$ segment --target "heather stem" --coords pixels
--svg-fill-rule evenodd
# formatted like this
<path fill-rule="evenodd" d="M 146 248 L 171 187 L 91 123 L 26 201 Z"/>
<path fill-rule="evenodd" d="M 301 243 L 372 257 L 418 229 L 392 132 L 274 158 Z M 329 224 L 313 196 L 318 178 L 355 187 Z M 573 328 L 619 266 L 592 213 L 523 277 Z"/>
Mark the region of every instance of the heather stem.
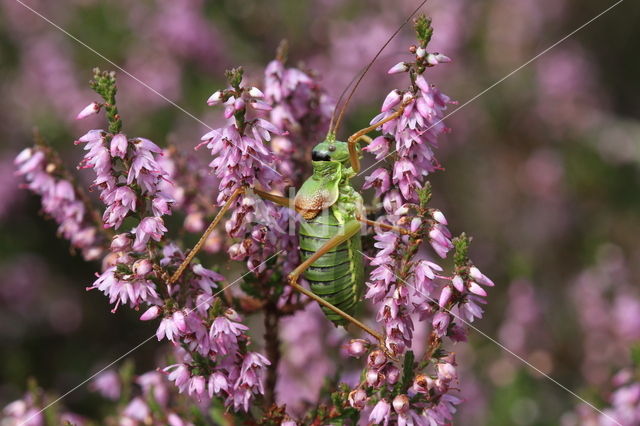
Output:
<path fill-rule="evenodd" d="M 269 301 L 265 306 L 265 315 L 264 319 L 265 333 L 265 346 L 267 357 L 271 363 L 268 367 L 265 388 L 265 406 L 269 407 L 276 403 L 275 396 L 275 390 L 277 382 L 277 372 L 281 354 L 280 350 L 279 331 L 279 314 L 275 302 Z"/>

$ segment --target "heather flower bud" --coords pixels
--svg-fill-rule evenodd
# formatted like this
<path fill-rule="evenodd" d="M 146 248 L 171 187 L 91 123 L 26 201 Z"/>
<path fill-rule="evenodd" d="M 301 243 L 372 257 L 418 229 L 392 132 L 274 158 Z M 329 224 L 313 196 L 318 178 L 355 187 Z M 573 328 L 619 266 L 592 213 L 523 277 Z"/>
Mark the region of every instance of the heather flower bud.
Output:
<path fill-rule="evenodd" d="M 434 53 L 435 58 L 438 63 L 446 63 L 451 62 L 451 59 L 447 56 L 443 54 L 439 53 Z"/>
<path fill-rule="evenodd" d="M 368 364 L 371 368 L 378 369 L 382 367 L 387 362 L 387 358 L 383 351 L 378 349 L 371 352 L 368 357 Z"/>
<path fill-rule="evenodd" d="M 267 103 L 261 101 L 255 100 L 251 100 L 250 103 L 252 108 L 263 111 L 270 111 L 273 109 L 272 106 Z"/>
<path fill-rule="evenodd" d="M 371 369 L 367 371 L 366 377 L 366 381 L 368 385 L 372 387 L 376 387 L 376 388 L 381 386 L 385 378 L 385 376 L 377 371 Z"/>
<path fill-rule="evenodd" d="M 448 223 L 443 213 L 439 210 L 433 210 L 431 214 L 432 214 L 433 219 L 437 221 L 439 223 L 446 226 Z"/>
<path fill-rule="evenodd" d="M 125 135 L 121 134 L 117 134 L 112 138 L 110 146 L 110 152 L 112 157 L 117 157 L 124 158 L 127 152 L 128 141 Z"/>
<path fill-rule="evenodd" d="M 246 249 L 242 243 L 237 243 L 228 248 L 228 253 L 229 255 L 232 260 L 243 260 L 246 255 Z"/>
<path fill-rule="evenodd" d="M 349 356 L 353 357 L 358 358 L 366 353 L 369 347 L 369 342 L 363 339 L 353 339 L 346 345 L 346 349 Z"/>
<path fill-rule="evenodd" d="M 444 307 L 448 304 L 451 299 L 452 293 L 452 291 L 451 287 L 447 286 L 442 289 L 439 299 L 439 305 L 440 307 Z"/>
<path fill-rule="evenodd" d="M 92 103 L 86 106 L 76 117 L 76 119 L 82 119 L 94 114 L 98 113 L 100 110 L 102 105 L 95 102 L 92 102 Z"/>
<path fill-rule="evenodd" d="M 401 394 L 396 396 L 392 402 L 393 407 L 397 414 L 403 414 L 407 412 L 409 408 L 410 402 L 408 396 L 403 394 Z"/>
<path fill-rule="evenodd" d="M 414 233 L 418 231 L 422 223 L 422 221 L 420 218 L 416 217 L 412 219 L 410 226 L 410 231 Z"/>
<path fill-rule="evenodd" d="M 122 251 L 128 248 L 130 244 L 131 240 L 128 235 L 129 234 L 119 234 L 113 237 L 113 239 L 110 247 L 112 251 Z"/>
<path fill-rule="evenodd" d="M 462 278 L 458 275 L 455 275 L 452 280 L 452 283 L 455 288 L 460 292 L 463 292 L 464 290 L 464 282 Z"/>
<path fill-rule="evenodd" d="M 242 317 L 237 313 L 237 311 L 232 308 L 229 308 L 225 310 L 224 316 L 230 320 L 233 321 L 238 322 L 242 321 Z"/>
<path fill-rule="evenodd" d="M 438 363 L 437 366 L 438 378 L 445 381 L 451 381 L 456 379 L 457 375 L 455 367 L 449 363 Z"/>
<path fill-rule="evenodd" d="M 263 98 L 264 96 L 263 92 L 256 87 L 251 87 L 248 92 L 251 97 L 258 98 Z"/>
<path fill-rule="evenodd" d="M 487 294 L 485 290 L 479 285 L 475 282 L 471 281 L 469 285 L 469 291 L 474 294 L 485 297 Z"/>
<path fill-rule="evenodd" d="M 388 74 L 395 74 L 408 71 L 409 67 L 407 63 L 403 62 L 398 63 L 388 70 Z"/>
<path fill-rule="evenodd" d="M 233 106 L 235 111 L 239 111 L 244 109 L 245 107 L 245 101 L 241 98 L 237 98 L 239 99 L 236 99 Z"/>
<path fill-rule="evenodd" d="M 383 103 L 381 110 L 383 112 L 385 112 L 389 110 L 399 104 L 402 98 L 401 93 L 397 90 L 393 90 L 388 94 Z"/>
<path fill-rule="evenodd" d="M 207 103 L 208 105 L 212 106 L 217 104 L 221 102 L 222 98 L 222 92 L 220 91 L 216 91 L 208 98 Z"/>
<path fill-rule="evenodd" d="M 418 47 L 415 53 L 418 58 L 423 58 L 426 54 L 426 49 L 422 47 Z"/>
<path fill-rule="evenodd" d="M 365 391 L 361 389 L 355 389 L 349 393 L 348 398 L 349 404 L 354 408 L 360 410 L 366 406 L 367 395 Z"/>
<path fill-rule="evenodd" d="M 160 307 L 156 306 L 152 306 L 140 316 L 140 320 L 145 321 L 153 320 L 154 319 L 158 317 L 161 311 Z"/>
<path fill-rule="evenodd" d="M 429 376 L 422 374 L 420 374 L 415 377 L 413 385 L 413 389 L 418 393 L 427 394 L 434 384 L 434 380 Z"/>
<path fill-rule="evenodd" d="M 472 278 L 479 283 L 486 286 L 492 287 L 495 285 L 492 280 L 491 280 L 483 274 L 480 271 L 477 267 L 473 266 L 469 269 L 469 273 Z"/>
<path fill-rule="evenodd" d="M 437 65 L 438 63 L 437 57 L 433 54 L 429 53 L 428 55 L 427 53 L 426 59 L 427 63 L 431 65 Z"/>
<path fill-rule="evenodd" d="M 415 81 L 417 86 L 418 86 L 423 93 L 428 93 L 431 91 L 431 87 L 430 87 L 428 82 L 426 81 L 422 75 L 421 75 L 417 77 Z"/>
<path fill-rule="evenodd" d="M 140 259 L 133 264 L 133 270 L 134 274 L 140 277 L 143 277 L 150 273 L 153 269 L 153 267 L 152 262 L 148 259 Z"/>

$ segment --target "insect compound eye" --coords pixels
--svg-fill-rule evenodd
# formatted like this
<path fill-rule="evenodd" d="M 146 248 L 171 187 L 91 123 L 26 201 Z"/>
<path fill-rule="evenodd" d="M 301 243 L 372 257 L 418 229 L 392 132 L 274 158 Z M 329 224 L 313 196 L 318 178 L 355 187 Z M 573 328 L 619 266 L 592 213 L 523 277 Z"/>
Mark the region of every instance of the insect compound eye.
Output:
<path fill-rule="evenodd" d="M 315 161 L 330 161 L 330 157 L 328 153 L 326 152 L 319 151 L 313 150 L 312 153 L 312 160 Z"/>
<path fill-rule="evenodd" d="M 331 145 L 327 148 L 330 149 L 328 150 L 332 152 L 336 150 L 336 146 L 335 145 Z"/>

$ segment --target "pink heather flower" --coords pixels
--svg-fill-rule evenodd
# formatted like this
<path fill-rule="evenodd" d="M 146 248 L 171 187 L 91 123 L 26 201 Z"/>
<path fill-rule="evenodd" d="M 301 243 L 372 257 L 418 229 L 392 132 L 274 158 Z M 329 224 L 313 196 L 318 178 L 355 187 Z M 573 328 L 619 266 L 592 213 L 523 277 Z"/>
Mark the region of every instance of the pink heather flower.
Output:
<path fill-rule="evenodd" d="M 437 312 L 434 316 L 432 324 L 434 331 L 438 337 L 442 337 L 446 335 L 447 331 L 451 318 L 450 314 L 443 312 Z"/>
<path fill-rule="evenodd" d="M 153 265 L 150 260 L 145 258 L 146 259 L 140 259 L 135 262 L 132 267 L 134 274 L 140 278 L 143 278 L 153 271 Z"/>
<path fill-rule="evenodd" d="M 154 319 L 158 317 L 161 312 L 161 311 L 160 307 L 156 306 L 152 306 L 140 316 L 140 320 L 145 321 L 153 320 Z"/>
<path fill-rule="evenodd" d="M 177 338 L 187 332 L 187 327 L 184 315 L 181 311 L 176 311 L 171 315 L 163 318 L 156 332 L 156 336 L 159 341 L 166 337 L 170 341 L 175 342 Z"/>
<path fill-rule="evenodd" d="M 455 275 L 452 280 L 452 283 L 456 290 L 460 292 L 464 292 L 465 288 L 463 279 L 459 275 Z"/>
<path fill-rule="evenodd" d="M 50 168 L 45 153 L 40 147 L 24 149 L 16 158 L 14 162 L 17 168 L 17 174 L 24 176 L 27 183 L 27 188 L 41 197 L 43 211 L 59 224 L 58 231 L 64 238 L 69 240 L 72 245 L 80 250 L 86 260 L 95 260 L 103 253 L 102 242 L 104 241 L 93 223 L 92 219 L 76 189 L 71 182 L 61 178 L 55 174 L 56 167 Z"/>
<path fill-rule="evenodd" d="M 149 240 L 160 241 L 167 229 L 164 225 L 163 219 L 159 217 L 147 217 L 142 219 L 138 226 L 132 231 L 136 236 L 132 249 L 136 251 L 144 251 Z"/>
<path fill-rule="evenodd" d="M 448 304 L 451 299 L 453 293 L 451 287 L 447 286 L 445 286 L 442 290 L 439 299 L 438 303 L 441 308 L 446 306 Z"/>
<path fill-rule="evenodd" d="M 129 234 L 124 233 L 120 234 L 114 236 L 111 243 L 110 247 L 112 251 L 124 251 L 130 247 L 131 241 Z"/>
<path fill-rule="evenodd" d="M 384 370 L 384 373 L 386 377 L 387 383 L 391 385 L 395 385 L 398 381 L 400 378 L 400 371 L 395 365 L 391 364 L 387 364 L 387 365 Z"/>
<path fill-rule="evenodd" d="M 469 271 L 470 276 L 476 281 L 480 284 L 485 286 L 492 287 L 495 285 L 492 280 L 491 280 L 483 274 L 480 271 L 477 267 L 473 266 L 472 266 Z"/>
<path fill-rule="evenodd" d="M 103 201 L 108 205 L 103 215 L 103 220 L 106 228 L 119 228 L 126 217 L 128 216 L 129 212 L 136 212 L 137 195 L 132 189 L 127 186 L 121 186 L 109 191 L 103 192 Z"/>
<path fill-rule="evenodd" d="M 369 354 L 368 359 L 368 363 L 369 367 L 376 369 L 378 369 L 382 367 L 386 364 L 387 360 L 387 358 L 382 350 L 374 350 Z"/>
<path fill-rule="evenodd" d="M 92 390 L 98 392 L 104 397 L 115 401 L 120 397 L 121 385 L 119 375 L 113 370 L 107 370 L 97 376 L 92 382 L 90 386 Z"/>
<path fill-rule="evenodd" d="M 349 356 L 353 357 L 358 358 L 366 353 L 370 345 L 368 341 L 361 339 L 352 339 L 346 346 L 346 350 Z"/>
<path fill-rule="evenodd" d="M 365 407 L 367 399 L 367 393 L 363 390 L 358 388 L 350 392 L 348 398 L 349 404 L 354 408 L 360 410 Z"/>
<path fill-rule="evenodd" d="M 213 290 L 218 288 L 217 282 L 218 283 L 225 280 L 225 277 L 218 273 L 214 271 L 205 268 L 200 264 L 196 264 L 192 266 L 192 270 L 195 276 L 194 279 L 194 283 L 204 292 L 209 295 L 213 294 Z"/>
<path fill-rule="evenodd" d="M 152 200 L 152 210 L 154 215 L 159 217 L 160 216 L 167 215 L 171 214 L 171 206 L 175 201 L 167 195 L 160 192 L 159 191 Z"/>
<path fill-rule="evenodd" d="M 377 197 L 386 192 L 390 189 L 390 177 L 388 171 L 384 168 L 378 168 L 370 175 L 365 178 L 365 182 L 362 189 L 367 189 L 373 187 L 375 188 L 375 193 Z"/>
<path fill-rule="evenodd" d="M 403 394 L 400 394 L 395 397 L 392 402 L 393 407 L 396 413 L 401 414 L 403 414 L 407 412 L 410 406 L 410 404 L 408 396 Z"/>
<path fill-rule="evenodd" d="M 221 102 L 222 98 L 222 92 L 220 91 L 215 91 L 207 100 L 207 104 L 211 106 L 215 105 Z"/>
<path fill-rule="evenodd" d="M 373 424 L 382 424 L 387 425 L 389 421 L 390 413 L 390 405 L 385 399 L 381 399 L 374 407 L 369 416 L 369 421 Z"/>
<path fill-rule="evenodd" d="M 472 281 L 469 284 L 468 289 L 470 292 L 479 296 L 485 297 L 487 296 L 487 292 L 479 285 L 476 282 Z"/>
<path fill-rule="evenodd" d="M 229 320 L 226 316 L 218 316 L 213 322 L 210 329 L 209 334 L 213 346 L 217 352 L 225 355 L 234 353 L 237 349 L 237 338 L 243 335 L 243 332 L 249 329 L 243 324 Z"/>
<path fill-rule="evenodd" d="M 384 136 L 378 136 L 369 144 L 363 148 L 363 152 L 364 151 L 374 154 L 376 160 L 380 160 L 386 157 L 389 152 L 390 145 L 390 141 Z"/>
<path fill-rule="evenodd" d="M 133 420 L 141 421 L 145 421 L 149 418 L 150 414 L 150 408 L 142 398 L 136 397 L 129 403 L 123 412 L 123 415 Z"/>
<path fill-rule="evenodd" d="M 384 383 L 385 378 L 384 374 L 379 371 L 371 369 L 366 372 L 365 379 L 367 385 L 371 387 L 378 388 Z"/>
<path fill-rule="evenodd" d="M 480 304 L 485 304 L 487 302 L 477 296 L 470 295 L 465 298 L 465 302 L 458 306 L 463 317 L 469 322 L 473 322 L 475 318 L 481 318 L 483 314 L 483 310 L 480 306 Z"/>
<path fill-rule="evenodd" d="M 393 90 L 388 94 L 383 103 L 381 110 L 383 112 L 385 112 L 393 108 L 399 104 L 401 102 L 402 98 L 402 94 L 397 90 Z"/>
<path fill-rule="evenodd" d="M 143 302 L 151 302 L 158 301 L 158 296 L 152 281 L 141 279 L 133 279 L 133 277 L 124 277 L 116 273 L 116 266 L 111 266 L 101 274 L 89 289 L 97 288 L 109 297 L 109 301 L 116 304 L 114 312 L 120 304 L 128 304 L 132 307 L 136 307 Z"/>
<path fill-rule="evenodd" d="M 435 210 L 435 208 L 432 212 L 432 216 L 434 220 L 435 220 L 439 223 L 446 226 L 448 223 L 444 215 L 440 210 Z"/>
<path fill-rule="evenodd" d="M 188 389 L 188 394 L 195 396 L 200 401 L 205 394 L 206 386 L 205 378 L 202 376 L 192 376 L 189 382 Z"/>
<path fill-rule="evenodd" d="M 392 67 L 388 70 L 388 74 L 395 74 L 399 73 L 406 72 L 409 70 L 408 64 L 404 62 L 399 62 Z"/>
<path fill-rule="evenodd" d="M 8 421 L 13 421 L 17 424 L 28 426 L 45 426 L 44 416 L 39 408 L 34 405 L 33 397 L 31 395 L 27 395 L 24 399 L 17 400 L 5 406 L 2 412 L 4 415 L 3 417 Z M 13 422 L 8 424 L 14 424 Z"/>
<path fill-rule="evenodd" d="M 188 387 L 191 376 L 187 365 L 183 364 L 174 364 L 164 368 L 162 372 L 168 373 L 168 379 L 173 382 L 174 382 L 179 391 L 179 393 L 183 393 Z"/>
<path fill-rule="evenodd" d="M 142 389 L 144 396 L 153 396 L 157 402 L 162 406 L 166 406 L 170 397 L 170 393 L 167 380 L 161 372 L 157 371 L 150 371 L 137 377 L 135 381 Z"/>
<path fill-rule="evenodd" d="M 210 399 L 215 395 L 220 395 L 221 391 L 228 392 L 229 390 L 229 384 L 226 376 L 221 372 L 217 371 L 209 376 L 207 388 Z"/>
<path fill-rule="evenodd" d="M 83 109 L 76 117 L 76 119 L 82 119 L 87 117 L 91 115 L 97 114 L 100 110 L 102 105 L 98 103 L 94 102 L 92 102 Z"/>

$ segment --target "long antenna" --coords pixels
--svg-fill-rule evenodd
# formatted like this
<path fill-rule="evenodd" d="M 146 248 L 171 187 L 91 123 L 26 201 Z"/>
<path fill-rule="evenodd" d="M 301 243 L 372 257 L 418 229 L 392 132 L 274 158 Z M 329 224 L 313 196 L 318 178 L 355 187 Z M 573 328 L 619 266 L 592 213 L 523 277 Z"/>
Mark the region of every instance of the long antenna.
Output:
<path fill-rule="evenodd" d="M 356 80 L 359 76 L 361 76 L 365 68 L 366 67 L 362 67 L 354 76 L 349 82 L 343 90 L 337 100 L 332 114 L 331 119 L 329 126 L 329 133 L 331 133 L 331 129 L 332 129 L 335 117 L 335 113 L 338 109 L 344 96 L 347 92 L 348 90 Z"/>
<path fill-rule="evenodd" d="M 344 104 L 341 109 L 337 119 L 333 128 L 330 128 L 329 132 L 335 134 L 341 123 L 343 116 L 350 101 L 360 83 L 370 68 L 385 48 L 411 19 L 424 5 L 429 0 L 423 0 L 418 6 L 396 30 L 379 50 L 367 66 L 360 76 Z M 332 115 L 331 123 L 335 122 Z"/>

